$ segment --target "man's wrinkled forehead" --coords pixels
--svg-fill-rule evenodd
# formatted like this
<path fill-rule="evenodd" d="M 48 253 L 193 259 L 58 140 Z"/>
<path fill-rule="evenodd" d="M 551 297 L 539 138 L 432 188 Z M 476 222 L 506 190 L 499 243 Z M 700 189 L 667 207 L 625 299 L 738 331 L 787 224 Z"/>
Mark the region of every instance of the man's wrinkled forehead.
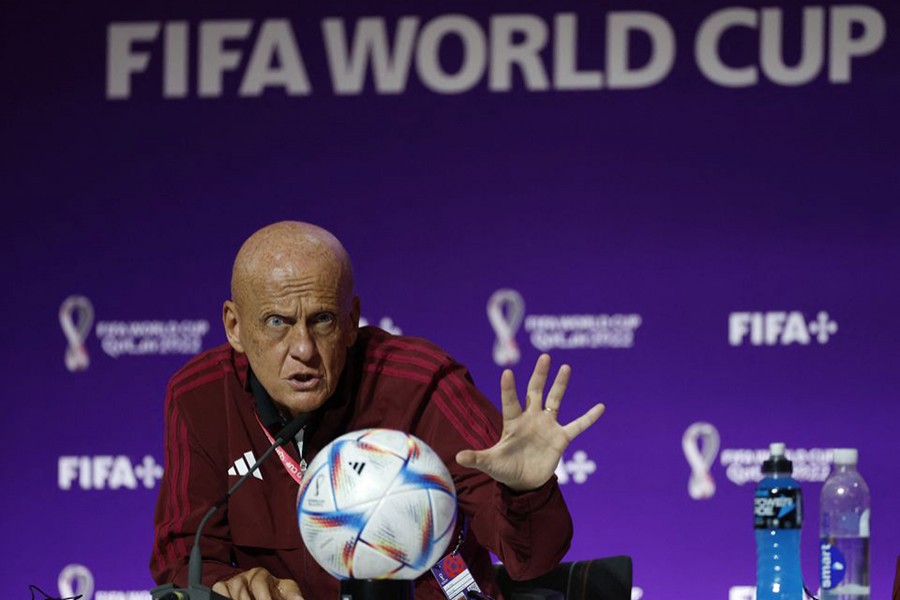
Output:
<path fill-rule="evenodd" d="M 302 223 L 286 222 L 266 227 L 252 235 L 242 246 L 235 260 L 232 276 L 232 298 L 237 300 L 267 282 L 297 278 L 319 283 L 332 282 L 337 293 L 350 299 L 353 292 L 353 277 L 349 257 L 340 242 L 330 233 L 320 228 Z"/>

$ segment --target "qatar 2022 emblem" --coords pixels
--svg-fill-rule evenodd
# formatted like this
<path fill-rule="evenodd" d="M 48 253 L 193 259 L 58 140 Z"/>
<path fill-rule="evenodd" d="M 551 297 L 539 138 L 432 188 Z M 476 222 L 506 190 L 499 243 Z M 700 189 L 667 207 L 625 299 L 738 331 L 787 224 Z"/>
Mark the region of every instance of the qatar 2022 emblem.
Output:
<path fill-rule="evenodd" d="M 59 593 L 61 598 L 65 599 L 78 597 L 84 600 L 91 600 L 94 588 L 94 579 L 90 570 L 83 565 L 75 564 L 70 564 L 63 568 L 59 575 L 58 582 Z"/>
<path fill-rule="evenodd" d="M 61 305 L 59 311 L 59 319 L 61 328 L 68 342 L 68 346 L 65 355 L 65 366 L 71 372 L 82 371 L 88 368 L 90 360 L 85 344 L 91 330 L 94 318 L 94 308 L 87 296 L 73 295 L 66 298 Z"/>
<path fill-rule="evenodd" d="M 517 332 L 523 321 L 525 310 L 525 304 L 523 298 L 515 289 L 500 289 L 493 293 L 487 302 L 487 316 L 496 336 L 493 352 L 493 360 L 499 366 L 509 366 L 517 364 L 522 356 L 515 338 Z"/>
<path fill-rule="evenodd" d="M 694 500 L 708 499 L 714 496 L 716 489 L 716 485 L 710 470 L 719 451 L 720 439 L 719 433 L 715 426 L 706 422 L 696 422 L 689 426 L 683 434 L 682 444 L 685 457 L 691 469 L 691 473 L 688 485 L 688 493 Z"/>

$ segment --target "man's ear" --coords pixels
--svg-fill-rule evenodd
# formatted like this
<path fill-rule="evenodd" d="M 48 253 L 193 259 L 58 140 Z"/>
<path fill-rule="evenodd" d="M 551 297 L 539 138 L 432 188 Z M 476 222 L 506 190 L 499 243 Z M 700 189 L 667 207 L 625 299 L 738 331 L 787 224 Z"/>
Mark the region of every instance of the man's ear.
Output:
<path fill-rule="evenodd" d="M 358 336 L 360 313 L 360 301 L 358 296 L 354 296 L 352 303 L 352 307 L 350 315 L 351 326 L 348 338 L 348 347 L 354 345 Z"/>
<path fill-rule="evenodd" d="M 223 323 L 227 339 L 230 345 L 238 352 L 244 352 L 240 339 L 240 321 L 236 305 L 232 300 L 227 300 L 223 306 Z"/>

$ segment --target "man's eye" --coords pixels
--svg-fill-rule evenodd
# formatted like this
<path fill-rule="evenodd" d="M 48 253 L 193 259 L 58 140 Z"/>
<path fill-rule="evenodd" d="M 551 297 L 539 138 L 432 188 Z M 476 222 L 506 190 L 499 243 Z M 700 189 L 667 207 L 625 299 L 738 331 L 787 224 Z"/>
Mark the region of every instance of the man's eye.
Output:
<path fill-rule="evenodd" d="M 285 321 L 281 317 L 277 316 L 269 316 L 266 320 L 267 325 L 274 327 L 279 327 L 283 325 Z"/>
<path fill-rule="evenodd" d="M 328 313 L 319 313 L 313 317 L 313 322 L 316 324 L 328 324 L 334 322 L 335 318 L 334 314 Z"/>

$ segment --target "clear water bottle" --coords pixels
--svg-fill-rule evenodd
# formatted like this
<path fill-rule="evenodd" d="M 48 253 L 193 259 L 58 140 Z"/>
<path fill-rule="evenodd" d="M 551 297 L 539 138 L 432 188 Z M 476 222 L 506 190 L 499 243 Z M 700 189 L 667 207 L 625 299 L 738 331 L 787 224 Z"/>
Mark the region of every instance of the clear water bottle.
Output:
<path fill-rule="evenodd" d="M 867 600 L 870 595 L 869 572 L 870 542 L 870 494 L 868 486 L 857 470 L 858 451 L 854 449 L 835 449 L 834 454 L 834 465 L 831 473 L 822 488 L 820 506 L 820 579 L 822 600 Z"/>
<path fill-rule="evenodd" d="M 792 463 L 785 457 L 785 444 L 773 442 L 770 446 L 770 457 L 763 464 L 762 470 L 763 478 L 756 488 L 754 502 L 754 519 L 757 553 L 757 600 L 803 600 L 803 588 L 800 558 L 800 536 L 802 521 L 802 494 L 798 483 L 791 477 Z"/>

